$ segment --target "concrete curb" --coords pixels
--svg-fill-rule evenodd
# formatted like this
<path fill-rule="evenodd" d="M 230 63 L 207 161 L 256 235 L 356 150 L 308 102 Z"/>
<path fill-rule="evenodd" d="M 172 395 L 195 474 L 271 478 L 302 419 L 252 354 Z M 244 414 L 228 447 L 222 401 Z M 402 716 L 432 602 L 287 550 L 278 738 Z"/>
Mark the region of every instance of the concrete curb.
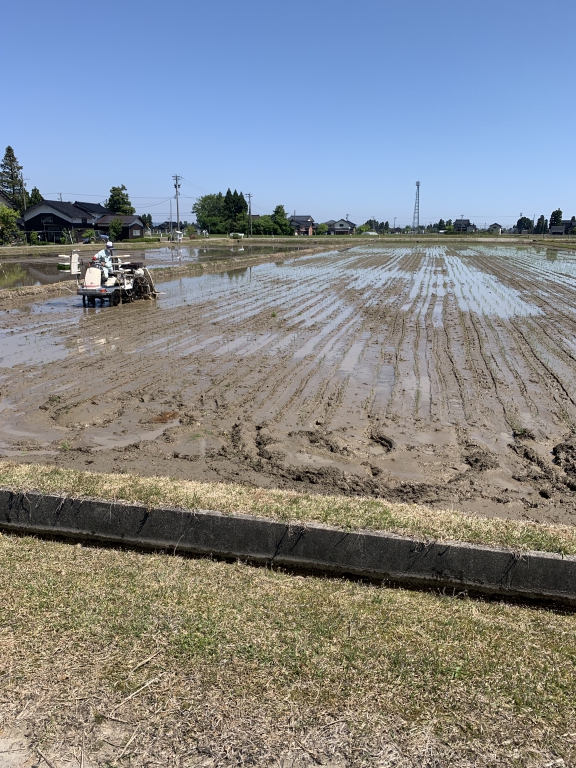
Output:
<path fill-rule="evenodd" d="M 13 532 L 56 536 L 198 555 L 212 555 L 336 575 L 357 576 L 428 588 L 446 588 L 473 593 L 556 603 L 576 608 L 576 557 L 540 552 L 517 554 L 501 548 L 463 543 L 422 543 L 410 538 L 384 532 L 358 531 L 349 532 L 316 523 L 296 524 L 239 514 L 229 515 L 213 511 L 162 508 L 148 509 L 143 505 L 88 499 L 76 499 L 34 492 L 20 493 L 0 488 L 0 529 Z"/>

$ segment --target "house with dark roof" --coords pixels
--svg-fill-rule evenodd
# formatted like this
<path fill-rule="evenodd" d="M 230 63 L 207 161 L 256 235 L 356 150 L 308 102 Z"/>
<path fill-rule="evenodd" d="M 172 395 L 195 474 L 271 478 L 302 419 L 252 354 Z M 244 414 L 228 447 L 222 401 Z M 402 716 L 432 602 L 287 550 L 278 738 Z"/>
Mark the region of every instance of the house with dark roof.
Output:
<path fill-rule="evenodd" d="M 576 228 L 576 217 L 572 217 L 570 220 L 566 219 L 561 221 L 559 225 L 551 226 L 549 229 L 549 233 L 555 235 L 567 235 L 572 233 Z"/>
<path fill-rule="evenodd" d="M 102 216 L 111 214 L 113 212 L 99 203 L 82 202 L 74 201 L 74 206 L 81 209 L 94 216 Z"/>
<path fill-rule="evenodd" d="M 576 217 L 572 217 L 570 220 L 566 219 L 561 221 L 559 225 L 553 225 L 549 227 L 549 234 L 559 236 L 571 234 L 576 230 Z"/>
<path fill-rule="evenodd" d="M 456 219 L 453 224 L 455 232 L 472 232 L 476 231 L 476 226 L 469 221 L 471 220 L 462 218 L 460 219 Z"/>
<path fill-rule="evenodd" d="M 122 228 L 119 240 L 125 240 L 143 237 L 145 228 L 142 220 L 139 216 L 135 215 L 124 216 L 112 214 L 108 214 L 97 219 L 96 223 L 97 229 L 105 233 L 109 233 L 110 226 L 110 222 L 115 219 L 120 219 L 122 222 Z"/>
<path fill-rule="evenodd" d="M 355 224 L 347 219 L 341 219 L 339 220 L 330 220 L 324 223 L 328 226 L 328 235 L 349 235 L 354 234 L 356 228 Z"/>
<path fill-rule="evenodd" d="M 14 206 L 8 196 L 0 190 L 0 205 L 4 205 L 4 206 L 9 208 L 14 209 Z"/>
<path fill-rule="evenodd" d="M 312 216 L 306 215 L 293 215 L 289 217 L 290 223 L 294 230 L 294 234 L 298 236 L 313 236 L 317 227 L 317 225 Z"/>
<path fill-rule="evenodd" d="M 46 241 L 55 241 L 60 239 L 63 230 L 75 230 L 81 235 L 85 229 L 94 228 L 98 217 L 81 208 L 77 207 L 70 202 L 44 200 L 26 209 L 22 217 L 26 233 L 35 231 Z"/>
<path fill-rule="evenodd" d="M 179 230 L 178 222 L 172 221 L 167 220 L 159 224 L 153 225 L 153 231 L 156 233 L 165 234 Z"/>

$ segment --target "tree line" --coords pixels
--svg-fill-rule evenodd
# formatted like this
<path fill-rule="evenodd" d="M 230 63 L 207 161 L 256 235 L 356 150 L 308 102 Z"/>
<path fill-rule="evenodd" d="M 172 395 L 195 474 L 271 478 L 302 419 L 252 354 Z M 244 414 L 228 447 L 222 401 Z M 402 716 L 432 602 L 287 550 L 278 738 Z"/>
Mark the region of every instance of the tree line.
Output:
<path fill-rule="evenodd" d="M 264 215 L 252 218 L 251 229 L 247 202 L 242 192 L 231 191 L 229 187 L 224 195 L 220 192 L 204 195 L 198 198 L 192 207 L 192 213 L 195 214 L 198 227 L 212 234 L 227 234 L 234 232 L 260 234 L 288 235 L 292 233 L 292 228 L 283 205 L 278 205 L 270 215 Z"/>

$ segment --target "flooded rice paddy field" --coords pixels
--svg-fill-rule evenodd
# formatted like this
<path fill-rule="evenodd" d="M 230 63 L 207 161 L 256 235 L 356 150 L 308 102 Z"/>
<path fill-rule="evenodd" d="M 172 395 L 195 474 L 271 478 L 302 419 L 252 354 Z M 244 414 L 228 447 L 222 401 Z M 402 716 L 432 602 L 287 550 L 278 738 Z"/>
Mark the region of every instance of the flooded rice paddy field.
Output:
<path fill-rule="evenodd" d="M 365 246 L 162 283 L 160 299 L 113 308 L 84 308 L 74 294 L 0 311 L 0 456 L 80 468 L 221 481 L 330 493 L 361 494 L 520 519 L 576 523 L 576 256 L 573 252 L 532 248 L 423 246 L 390 248 Z"/>
<path fill-rule="evenodd" d="M 271 255 L 278 251 L 286 252 L 304 250 L 304 245 L 267 245 L 235 244 L 215 246 L 163 246 L 142 250 L 123 249 L 121 243 L 116 250 L 121 258 L 126 254 L 125 260 L 143 261 L 149 268 L 185 265 L 196 262 L 217 262 L 240 257 L 261 256 Z M 45 285 L 72 279 L 69 272 L 58 269 L 58 262 L 70 254 L 71 246 L 64 246 L 62 257 L 54 254 L 35 254 L 34 259 L 18 259 L 0 260 L 0 289 Z M 88 264 L 93 253 L 85 251 L 80 256 L 80 263 Z M 101 246 L 94 246 L 94 254 L 99 250 Z"/>

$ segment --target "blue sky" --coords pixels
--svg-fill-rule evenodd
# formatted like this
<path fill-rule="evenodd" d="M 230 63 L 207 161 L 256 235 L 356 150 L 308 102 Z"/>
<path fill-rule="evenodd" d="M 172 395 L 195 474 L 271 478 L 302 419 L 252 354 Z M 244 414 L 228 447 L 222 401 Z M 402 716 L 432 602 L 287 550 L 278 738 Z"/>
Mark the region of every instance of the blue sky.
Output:
<path fill-rule="evenodd" d="M 155 221 L 167 219 L 174 172 L 183 175 L 181 219 L 192 219 L 189 210 L 195 196 L 229 188 L 253 193 L 254 212 L 267 213 L 278 204 L 321 221 L 346 215 L 359 224 L 371 216 L 403 225 L 411 222 L 416 179 L 421 180 L 421 222 L 464 215 L 477 223 L 512 223 L 521 215 L 547 215 L 559 205 L 567 216 L 575 214 L 573 149 L 576 107 L 572 94 L 575 71 L 573 1 L 507 0 L 414 2 L 297 0 L 289 5 L 258 0 L 209 2 L 105 0 L 95 4 L 56 0 L 49 3 L 34 1 L 2 6 L 2 58 L 6 74 L 0 123 L 0 149 L 12 145 L 29 181 L 50 198 L 102 200 L 112 185 L 125 183 L 139 213 L 151 212 Z"/>

